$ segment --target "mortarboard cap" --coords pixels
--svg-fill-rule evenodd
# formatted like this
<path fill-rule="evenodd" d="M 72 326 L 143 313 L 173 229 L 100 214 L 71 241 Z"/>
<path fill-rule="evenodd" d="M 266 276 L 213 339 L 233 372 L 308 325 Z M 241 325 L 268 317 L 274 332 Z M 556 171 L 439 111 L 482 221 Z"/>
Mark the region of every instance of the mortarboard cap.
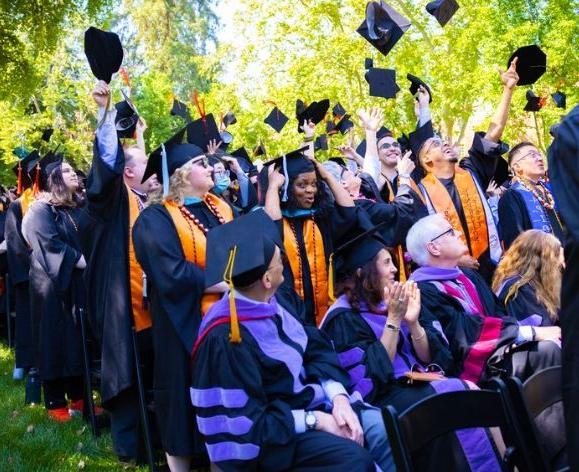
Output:
<path fill-rule="evenodd" d="M 335 128 L 337 132 L 338 131 L 343 135 L 347 133 L 348 131 L 354 127 L 354 123 L 350 120 L 350 115 L 346 114 L 335 124 Z"/>
<path fill-rule="evenodd" d="M 365 61 L 365 70 L 370 69 L 374 67 L 373 61 L 374 60 L 370 58 L 366 58 Z"/>
<path fill-rule="evenodd" d="M 324 119 L 329 108 L 330 103 L 328 99 L 325 99 L 318 102 L 314 101 L 306 107 L 301 100 L 296 100 L 296 118 L 298 122 L 298 132 L 303 132 L 302 128 L 304 121 L 311 121 L 315 124 L 319 123 Z"/>
<path fill-rule="evenodd" d="M 435 17 L 441 26 L 444 27 L 456 12 L 459 7 L 458 3 L 454 0 L 435 0 L 427 4 L 426 7 L 427 12 Z"/>
<path fill-rule="evenodd" d="M 401 15 L 395 10 L 383 1 L 379 3 L 374 1 L 368 3 L 366 9 L 366 17 L 364 21 L 356 31 L 383 54 L 387 55 L 404 33 L 411 25 L 410 21 Z"/>
<path fill-rule="evenodd" d="M 559 91 L 554 92 L 551 96 L 557 107 L 557 108 L 561 108 L 565 109 L 566 107 L 566 96 L 564 92 Z"/>
<path fill-rule="evenodd" d="M 526 93 L 526 98 L 527 102 L 524 108 L 524 111 L 529 111 L 536 112 L 541 110 L 546 102 L 546 97 L 540 97 L 535 95 L 533 91 L 529 89 Z"/>
<path fill-rule="evenodd" d="M 164 186 L 168 186 L 168 179 L 174 172 L 177 169 L 188 162 L 193 158 L 204 154 L 204 150 L 198 146 L 193 144 L 182 144 L 183 138 L 186 128 L 182 128 L 172 137 L 153 151 L 149 156 L 147 164 L 141 183 L 143 183 L 153 175 L 156 175 L 158 179 Z M 166 153 L 166 170 L 163 169 L 163 154 Z M 166 182 L 163 174 L 165 174 L 167 180 Z"/>
<path fill-rule="evenodd" d="M 15 148 L 14 148 L 12 152 L 19 160 L 22 160 L 23 159 L 31 153 L 23 146 L 19 146 Z"/>
<path fill-rule="evenodd" d="M 381 249 L 386 248 L 386 244 L 377 231 L 382 225 L 378 225 L 356 236 L 342 245 L 334 251 L 333 256 L 335 266 L 337 274 L 349 275 L 366 264 L 374 259 Z"/>
<path fill-rule="evenodd" d="M 28 153 L 13 167 L 13 171 L 19 179 L 18 186 L 20 190 L 18 193 L 21 193 L 22 190 L 32 185 L 33 181 L 32 174 L 31 174 L 34 169 L 39 162 L 40 156 L 37 150 L 34 150 Z"/>
<path fill-rule="evenodd" d="M 64 158 L 63 154 L 52 150 L 51 149 L 39 162 L 41 177 L 41 186 L 45 191 L 48 187 L 48 178 L 54 170 L 62 165 Z"/>
<path fill-rule="evenodd" d="M 366 71 L 365 78 L 369 85 L 369 96 L 388 98 L 395 98 L 397 93 L 400 89 L 396 82 L 396 74 L 394 69 L 387 69 L 373 68 Z"/>
<path fill-rule="evenodd" d="M 264 122 L 274 129 L 277 133 L 281 132 L 289 120 L 289 118 L 281 112 L 277 106 L 276 106 L 265 119 Z"/>
<path fill-rule="evenodd" d="M 124 100 L 114 105 L 117 111 L 115 118 L 115 125 L 117 132 L 118 138 L 132 138 L 135 136 L 136 126 L 139 120 L 139 116 L 136 108 L 131 99 L 121 91 L 123 95 Z"/>
<path fill-rule="evenodd" d="M 179 116 L 187 123 L 191 122 L 192 120 L 190 113 L 186 104 L 176 99 L 173 99 L 173 105 L 170 114 L 174 116 Z"/>
<path fill-rule="evenodd" d="M 283 188 L 282 202 L 286 202 L 288 198 L 288 188 L 291 180 L 295 179 L 298 175 L 315 171 L 315 167 L 312 161 L 303 154 L 305 150 L 307 150 L 309 146 L 305 146 L 303 147 L 276 158 L 268 162 L 264 163 L 264 168 L 268 166 L 273 165 L 281 170 L 280 171 L 285 177 Z"/>
<path fill-rule="evenodd" d="M 50 139 L 54 132 L 54 129 L 52 128 L 48 128 L 43 131 L 41 138 L 43 141 L 48 142 L 50 141 Z"/>
<path fill-rule="evenodd" d="M 410 147 L 414 156 L 418 161 L 420 151 L 427 140 L 435 136 L 431 121 L 429 121 L 409 134 L 409 139 Z"/>
<path fill-rule="evenodd" d="M 223 117 L 222 120 L 223 126 L 227 127 L 236 123 L 237 123 L 237 119 L 232 111 L 228 111 Z"/>
<path fill-rule="evenodd" d="M 315 139 L 314 144 L 314 151 L 322 150 L 326 151 L 329 149 L 328 144 L 327 136 L 325 134 L 321 135 L 320 135 Z"/>
<path fill-rule="evenodd" d="M 419 78 L 411 74 L 407 74 L 407 78 L 411 83 L 409 89 L 412 95 L 416 97 L 418 90 L 421 85 L 428 91 L 429 95 L 429 102 L 432 102 L 432 93 L 430 87 L 423 81 Z M 416 99 L 418 99 L 417 96 Z"/>
<path fill-rule="evenodd" d="M 258 157 L 263 155 L 267 155 L 266 150 L 262 142 L 260 142 L 253 150 L 252 155 L 253 153 L 253 157 Z"/>
<path fill-rule="evenodd" d="M 250 157 L 245 148 L 241 147 L 230 154 L 230 156 L 234 157 L 238 162 L 242 170 L 247 174 L 252 174 L 256 173 L 256 169 L 252 162 Z M 236 174 L 230 170 L 233 181 L 237 178 Z"/>
<path fill-rule="evenodd" d="M 106 32 L 90 26 L 85 32 L 84 41 L 84 50 L 93 74 L 97 79 L 110 83 L 113 74 L 119 71 L 123 59 L 123 49 L 119 38 L 117 34 L 110 32 Z"/>
<path fill-rule="evenodd" d="M 338 102 L 332 109 L 333 116 L 337 118 L 339 118 L 345 115 L 346 113 L 346 111 L 340 103 Z"/>
<path fill-rule="evenodd" d="M 381 128 L 377 131 L 376 135 L 376 139 L 378 143 L 383 137 L 392 136 L 392 132 L 387 128 L 385 126 L 381 126 Z M 356 153 L 363 157 L 365 157 L 364 156 L 366 152 L 366 141 L 364 138 L 357 147 L 356 149 Z"/>
<path fill-rule="evenodd" d="M 536 45 L 530 45 L 519 48 L 515 51 L 508 60 L 507 69 L 516 56 L 518 59 L 516 66 L 516 70 L 519 77 L 518 86 L 526 85 L 530 85 L 536 82 L 546 71 L 546 62 L 547 58 L 545 53 Z"/>
<path fill-rule="evenodd" d="M 214 140 L 218 143 L 222 138 L 214 118 L 212 114 L 208 114 L 204 117 L 191 122 L 186 126 L 187 134 L 187 142 L 199 147 L 205 152 L 210 141 Z"/>

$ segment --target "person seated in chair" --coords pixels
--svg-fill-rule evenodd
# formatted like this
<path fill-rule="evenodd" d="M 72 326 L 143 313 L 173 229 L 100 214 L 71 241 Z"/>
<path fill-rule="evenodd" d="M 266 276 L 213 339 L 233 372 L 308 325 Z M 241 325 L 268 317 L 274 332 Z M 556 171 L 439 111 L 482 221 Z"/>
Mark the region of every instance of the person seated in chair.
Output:
<path fill-rule="evenodd" d="M 283 283 L 282 243 L 274 223 L 260 210 L 211 231 L 208 236 L 207 253 L 212 255 L 213 262 L 206 274 L 206 283 L 213 286 L 215 280 L 226 280 L 231 291 L 212 307 L 202 321 L 192 355 L 192 379 L 191 398 L 196 410 L 198 427 L 204 438 L 211 462 L 221 470 L 255 470 L 366 471 L 375 470 L 375 462 L 383 471 L 395 470 L 380 411 L 366 406 L 348 395 L 343 385 L 348 379 L 329 343 L 315 327 L 302 324 L 297 308 L 300 301 L 296 294 L 277 290 Z M 369 451 L 363 448 L 365 440 Z"/>
<path fill-rule="evenodd" d="M 373 229 L 357 236 L 336 251 L 335 258 L 339 296 L 322 322 L 320 329 L 330 337 L 343 367 L 349 371 L 350 389 L 369 403 L 382 408 L 391 405 L 400 413 L 426 397 L 439 393 L 477 388 L 472 382 L 443 377 L 444 371 L 451 375 L 454 364 L 445 339 L 433 315 L 425 308 L 421 308 L 421 294 L 415 282 L 398 283 L 395 279 L 397 271 L 391 251 Z M 473 470 L 472 464 L 481 464 L 479 470 L 501 470 L 499 458 L 488 431 L 483 428 L 476 428 L 462 434 L 449 433 L 431 443 L 415 457 L 414 466 L 417 470 Z M 429 322 L 419 321 L 419 315 L 424 319 L 428 318 Z"/>
<path fill-rule="evenodd" d="M 449 348 L 456 365 L 456 372 L 460 378 L 477 383 L 497 374 L 518 376 L 522 381 L 538 370 L 560 364 L 561 352 L 559 344 L 560 332 L 559 327 L 544 327 L 520 326 L 516 319 L 506 315 L 504 306 L 500 303 L 482 277 L 474 270 L 458 268 L 458 261 L 468 250 L 460 235 L 445 218 L 442 214 L 434 214 L 421 219 L 410 230 L 406 240 L 407 248 L 414 262 L 421 266 L 411 276 L 420 289 L 422 307 L 427 309 L 435 315 L 449 344 Z"/>

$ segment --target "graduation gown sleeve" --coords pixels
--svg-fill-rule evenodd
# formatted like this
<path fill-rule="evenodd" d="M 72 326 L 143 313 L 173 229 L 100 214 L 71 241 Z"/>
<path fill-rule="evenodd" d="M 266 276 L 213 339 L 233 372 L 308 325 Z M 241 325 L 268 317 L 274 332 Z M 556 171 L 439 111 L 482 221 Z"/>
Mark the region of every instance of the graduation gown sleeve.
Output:
<path fill-rule="evenodd" d="M 516 295 L 509 297 L 508 301 L 505 303 L 507 314 L 515 318 L 520 322 L 524 323 L 531 315 L 537 315 L 541 317 L 541 326 L 553 326 L 553 323 L 548 312 L 544 306 L 537 300 L 534 289 L 528 284 L 524 284 L 517 291 Z M 501 300 L 504 300 L 508 291 L 508 287 L 505 287 L 500 295 Z"/>
<path fill-rule="evenodd" d="M 55 210 L 48 204 L 37 202 L 28 210 L 23 221 L 23 233 L 30 245 L 38 263 L 49 278 L 57 291 L 62 292 L 70 287 L 76 263 L 82 255 L 80 251 L 68 244 L 61 236 L 57 227 Z"/>
<path fill-rule="evenodd" d="M 151 297 L 155 298 L 155 302 L 169 319 L 188 352 L 191 352 L 200 321 L 201 298 L 204 292 L 204 270 L 185 259 L 181 244 L 176 230 L 169 214 L 161 205 L 152 205 L 141 212 L 133 228 L 133 238 L 136 256 L 140 264 L 147 275 L 147 279 L 151 286 Z M 156 316 L 153 311 L 153 321 Z"/>
<path fill-rule="evenodd" d="M 531 224 L 523 201 L 518 195 L 516 191 L 512 189 L 508 189 L 501 197 L 498 204 L 499 220 L 498 228 L 500 238 L 504 245 L 507 250 L 521 232 L 531 228 Z"/>
<path fill-rule="evenodd" d="M 10 204 L 7 210 L 4 233 L 6 241 L 7 251 L 7 258 L 11 281 L 13 285 L 28 281 L 29 277 L 30 261 L 30 249 L 23 238 L 21 230 L 22 220 L 22 209 L 19 199 Z"/>
<path fill-rule="evenodd" d="M 471 147 L 468 152 L 468 156 L 460 161 L 460 166 L 465 169 L 469 170 L 478 180 L 478 182 L 481 186 L 484 192 L 494 176 L 497 164 L 497 160 L 501 158 L 501 153 L 505 148 L 505 144 L 501 142 L 498 143 L 485 139 L 485 132 L 476 132 L 474 136 Z"/>
<path fill-rule="evenodd" d="M 341 365 L 348 371 L 349 377 L 348 387 L 351 392 L 359 392 L 365 401 L 375 404 L 388 390 L 389 384 L 393 379 L 393 367 L 386 350 L 380 341 L 376 337 L 372 330 L 359 314 L 347 309 L 336 314 L 323 325 L 322 330 L 332 341 L 337 352 Z"/>
<path fill-rule="evenodd" d="M 295 447 L 295 424 L 290 405 L 278 399 L 271 400 L 266 396 L 257 351 L 253 346 L 251 335 L 242 327 L 242 342 L 237 345 L 228 341 L 229 326 L 225 325 L 214 328 L 200 345 L 193 361 L 191 399 L 196 409 L 197 423 L 200 431 L 203 435 L 211 462 L 224 472 L 240 470 L 280 470 L 292 463 Z"/>

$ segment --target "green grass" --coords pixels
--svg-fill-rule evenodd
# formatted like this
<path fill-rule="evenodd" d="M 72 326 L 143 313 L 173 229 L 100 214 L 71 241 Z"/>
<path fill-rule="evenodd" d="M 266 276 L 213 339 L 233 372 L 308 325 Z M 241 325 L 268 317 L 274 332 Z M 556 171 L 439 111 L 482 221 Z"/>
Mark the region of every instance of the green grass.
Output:
<path fill-rule="evenodd" d="M 48 419 L 43 405 L 24 406 L 24 382 L 12 380 L 12 372 L 14 364 L 13 352 L 0 343 L 0 469 L 4 472 L 19 471 L 95 471 L 99 470 L 114 471 L 130 470 L 135 471 L 145 471 L 145 468 L 128 468 L 120 465 L 112 451 L 110 431 L 103 431 L 97 441 L 93 439 L 88 425 L 78 418 L 64 424 L 58 424 Z"/>

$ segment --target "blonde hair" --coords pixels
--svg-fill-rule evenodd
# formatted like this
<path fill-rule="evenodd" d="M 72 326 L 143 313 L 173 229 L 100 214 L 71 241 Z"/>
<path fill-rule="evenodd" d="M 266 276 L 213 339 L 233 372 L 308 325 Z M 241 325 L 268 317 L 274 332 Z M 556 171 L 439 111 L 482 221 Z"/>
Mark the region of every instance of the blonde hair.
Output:
<path fill-rule="evenodd" d="M 171 201 L 179 205 L 183 205 L 185 198 L 191 192 L 191 185 L 189 181 L 189 176 L 194 164 L 191 160 L 174 171 L 169 180 L 169 193 L 164 199 L 162 187 L 156 191 L 151 193 L 148 199 L 147 204 L 149 205 L 166 201 Z"/>
<path fill-rule="evenodd" d="M 508 290 L 506 300 L 517 295 L 519 288 L 529 283 L 534 289 L 537 300 L 545 307 L 552 321 L 556 321 L 558 317 L 558 311 L 560 307 L 560 296 L 562 273 L 559 260 L 560 256 L 561 244 L 555 236 L 539 230 L 528 230 L 519 235 L 502 258 L 493 277 L 492 289 L 496 292 L 507 279 L 514 276 L 520 277 Z"/>

